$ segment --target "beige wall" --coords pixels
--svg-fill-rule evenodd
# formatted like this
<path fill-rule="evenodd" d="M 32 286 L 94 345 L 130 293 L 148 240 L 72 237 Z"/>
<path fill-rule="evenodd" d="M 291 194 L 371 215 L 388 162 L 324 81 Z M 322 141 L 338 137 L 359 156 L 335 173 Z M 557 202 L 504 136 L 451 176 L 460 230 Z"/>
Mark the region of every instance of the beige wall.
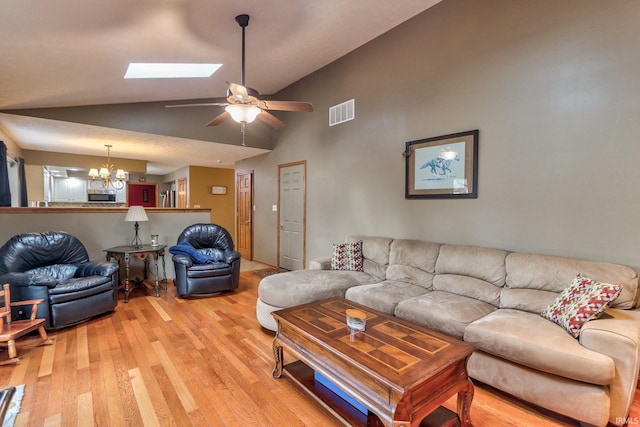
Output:
<path fill-rule="evenodd" d="M 307 259 L 329 254 L 330 245 L 351 233 L 421 239 L 449 243 L 478 245 L 615 262 L 640 268 L 637 245 L 640 237 L 638 187 L 640 180 L 640 59 L 639 2 L 587 0 L 447 0 L 277 94 L 276 98 L 312 101 L 316 112 L 278 114 L 288 125 L 278 135 L 274 152 L 238 163 L 237 169 L 254 170 L 256 213 L 254 220 L 255 258 L 271 264 L 276 264 L 277 214 L 270 207 L 277 202 L 277 164 L 307 160 Z M 478 199 L 465 200 L 405 200 L 404 195 L 405 164 L 402 154 L 406 141 L 476 129 L 480 129 Z M 331 128 L 327 126 L 328 107 L 352 98 L 356 98 L 356 120 Z"/>
<path fill-rule="evenodd" d="M 5 242 L 14 235 L 28 232 L 65 231 L 77 237 L 85 246 L 92 260 L 104 259 L 105 255 L 104 250 L 115 246 L 128 245 L 134 237 L 134 224 L 129 222 L 124 222 L 126 211 L 104 213 L 92 211 L 81 213 L 56 213 L 54 208 L 42 208 L 47 213 L 7 213 L 3 212 L 0 216 L 0 242 Z M 168 277 L 175 277 L 171 256 L 168 252 L 168 247 L 176 244 L 178 236 L 186 227 L 194 223 L 207 222 L 209 217 L 209 212 L 205 211 L 193 212 L 157 212 L 147 209 L 148 222 L 139 222 L 139 235 L 143 243 L 150 243 L 150 234 L 159 234 L 159 243 L 167 246 L 167 251 L 165 255 L 166 271 Z"/>
<path fill-rule="evenodd" d="M 5 133 L 0 128 L 0 141 L 3 141 L 7 147 L 8 155 L 12 157 L 17 156 L 23 156 L 22 151 L 20 147 Z"/>
<path fill-rule="evenodd" d="M 211 212 L 210 222 L 221 226 L 228 230 L 235 242 L 235 177 L 234 170 L 230 169 L 213 168 L 189 166 L 189 194 L 191 207 L 210 208 Z M 227 187 L 227 195 L 212 195 L 212 186 L 223 186 Z"/>

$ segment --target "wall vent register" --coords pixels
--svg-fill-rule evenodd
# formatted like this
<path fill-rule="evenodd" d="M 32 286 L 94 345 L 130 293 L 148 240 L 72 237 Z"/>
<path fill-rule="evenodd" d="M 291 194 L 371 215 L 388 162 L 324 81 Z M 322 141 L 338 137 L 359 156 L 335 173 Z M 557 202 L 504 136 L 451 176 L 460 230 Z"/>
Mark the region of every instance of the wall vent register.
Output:
<path fill-rule="evenodd" d="M 353 120 L 355 117 L 355 99 L 351 99 L 340 104 L 338 104 L 329 108 L 329 126 L 333 126 L 347 121 Z"/>

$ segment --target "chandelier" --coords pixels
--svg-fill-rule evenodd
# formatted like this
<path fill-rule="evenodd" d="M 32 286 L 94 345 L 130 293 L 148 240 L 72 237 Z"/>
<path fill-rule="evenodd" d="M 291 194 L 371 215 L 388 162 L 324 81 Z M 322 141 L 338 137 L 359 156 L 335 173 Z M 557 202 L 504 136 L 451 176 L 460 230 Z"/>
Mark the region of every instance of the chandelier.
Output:
<path fill-rule="evenodd" d="M 108 189 L 110 186 L 117 190 L 123 189 L 125 184 L 126 175 L 123 169 L 117 169 L 115 173 L 115 181 L 113 178 L 113 171 L 114 167 L 110 162 L 110 150 L 113 145 L 105 144 L 107 148 L 107 163 L 103 165 L 99 170 L 96 168 L 91 168 L 89 171 L 89 175 L 92 179 L 91 186 L 95 188 L 101 184 L 104 189 Z"/>

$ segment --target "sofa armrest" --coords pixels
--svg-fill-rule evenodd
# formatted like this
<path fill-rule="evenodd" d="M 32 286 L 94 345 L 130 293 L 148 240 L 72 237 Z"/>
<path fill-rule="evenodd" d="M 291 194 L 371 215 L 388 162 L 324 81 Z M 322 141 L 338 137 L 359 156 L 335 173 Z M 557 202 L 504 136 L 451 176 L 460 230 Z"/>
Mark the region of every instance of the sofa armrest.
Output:
<path fill-rule="evenodd" d="M 172 256 L 172 261 L 177 265 L 181 265 L 186 267 L 187 268 L 191 267 L 193 265 L 193 261 L 192 258 L 186 255 L 181 254 L 177 254 Z"/>
<path fill-rule="evenodd" d="M 237 251 L 233 250 L 229 250 L 224 253 L 225 259 L 226 264 L 231 264 L 235 261 L 241 259 L 241 254 Z"/>
<path fill-rule="evenodd" d="M 310 261 L 309 262 L 309 269 L 322 270 L 330 270 L 331 268 L 331 259 L 332 258 L 329 257 L 325 258 L 317 258 Z"/>
<path fill-rule="evenodd" d="M 58 281 L 55 277 L 39 274 L 23 273 L 6 273 L 0 277 L 0 283 L 8 283 L 12 286 L 19 286 L 23 287 L 30 286 L 45 286 L 49 288 L 53 288 L 57 285 Z"/>
<path fill-rule="evenodd" d="M 74 277 L 78 277 L 99 276 L 107 277 L 115 273 L 119 268 L 119 264 L 116 262 L 106 261 L 100 260 L 102 261 L 91 261 L 79 264 L 77 264 L 77 269 L 75 273 Z"/>
<path fill-rule="evenodd" d="M 628 416 L 631 404 L 633 400 L 638 378 L 640 366 L 640 310 L 607 309 L 601 318 L 586 323 L 581 331 L 579 338 L 580 343 L 585 347 L 611 357 L 615 365 L 615 378 L 609 387 L 610 399 L 610 415 L 609 422 L 619 425 L 621 420 Z"/>

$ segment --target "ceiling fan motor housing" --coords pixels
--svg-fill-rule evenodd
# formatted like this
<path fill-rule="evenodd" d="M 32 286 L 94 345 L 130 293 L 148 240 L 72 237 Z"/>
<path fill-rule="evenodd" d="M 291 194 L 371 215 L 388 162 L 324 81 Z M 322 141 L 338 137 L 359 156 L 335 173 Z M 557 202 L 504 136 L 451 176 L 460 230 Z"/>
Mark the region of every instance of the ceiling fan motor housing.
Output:
<path fill-rule="evenodd" d="M 237 16 L 236 16 L 235 20 L 240 26 L 244 28 L 244 27 L 248 26 L 249 21 L 249 17 L 250 18 L 248 14 L 242 14 Z"/>

